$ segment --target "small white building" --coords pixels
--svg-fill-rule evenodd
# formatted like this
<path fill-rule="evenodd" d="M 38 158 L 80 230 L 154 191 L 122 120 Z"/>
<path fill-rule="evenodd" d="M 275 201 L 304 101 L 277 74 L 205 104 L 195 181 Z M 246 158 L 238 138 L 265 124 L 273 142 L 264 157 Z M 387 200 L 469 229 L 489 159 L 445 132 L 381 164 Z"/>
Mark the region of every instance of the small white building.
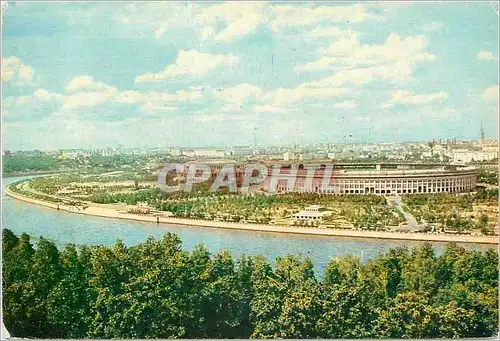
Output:
<path fill-rule="evenodd" d="M 295 154 L 291 152 L 288 151 L 283 154 L 283 160 L 286 162 L 293 160 L 295 160 Z"/>
<path fill-rule="evenodd" d="M 299 212 L 292 215 L 294 219 L 312 221 L 318 220 L 322 220 L 325 217 L 331 215 L 332 211 L 326 211 L 322 206 L 318 205 L 311 205 L 307 207 L 304 210 Z"/>
<path fill-rule="evenodd" d="M 184 157 L 185 156 L 191 157 L 212 158 L 222 158 L 226 156 L 226 152 L 224 150 L 218 149 L 202 148 L 197 149 L 187 150 L 183 152 Z"/>

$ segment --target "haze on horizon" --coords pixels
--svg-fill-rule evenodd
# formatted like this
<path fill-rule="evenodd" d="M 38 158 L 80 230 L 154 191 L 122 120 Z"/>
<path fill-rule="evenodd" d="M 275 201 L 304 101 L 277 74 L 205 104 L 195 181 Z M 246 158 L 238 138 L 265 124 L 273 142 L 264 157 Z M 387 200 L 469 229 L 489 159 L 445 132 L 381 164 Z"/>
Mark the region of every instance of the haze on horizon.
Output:
<path fill-rule="evenodd" d="M 259 144 L 289 144 L 293 143 L 415 141 L 452 138 L 476 139 L 483 124 L 487 138 L 497 138 L 499 102 L 498 3 L 266 3 L 262 2 L 228 3 L 9 3 L 2 11 L 2 132 L 4 149 L 39 149 L 123 147 L 201 146 L 224 146 L 252 144 L 255 128 Z"/>

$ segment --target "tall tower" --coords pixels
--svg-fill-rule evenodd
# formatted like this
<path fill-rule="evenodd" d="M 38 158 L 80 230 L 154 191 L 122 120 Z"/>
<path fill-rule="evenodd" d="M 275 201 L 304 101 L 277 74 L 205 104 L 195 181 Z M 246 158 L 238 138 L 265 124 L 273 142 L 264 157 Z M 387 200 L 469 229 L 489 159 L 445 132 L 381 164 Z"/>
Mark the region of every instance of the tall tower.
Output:
<path fill-rule="evenodd" d="M 255 127 L 253 133 L 253 152 L 255 156 L 257 153 L 257 142 L 256 135 L 257 127 Z"/>
<path fill-rule="evenodd" d="M 482 123 L 481 122 L 480 135 L 480 141 L 483 142 L 485 141 L 485 134 Z"/>

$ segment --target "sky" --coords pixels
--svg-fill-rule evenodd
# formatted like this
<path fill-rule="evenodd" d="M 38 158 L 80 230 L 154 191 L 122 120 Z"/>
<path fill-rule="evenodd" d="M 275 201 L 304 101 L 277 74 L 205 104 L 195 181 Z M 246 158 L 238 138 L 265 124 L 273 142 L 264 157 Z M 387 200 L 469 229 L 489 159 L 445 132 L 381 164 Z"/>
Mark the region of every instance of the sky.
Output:
<path fill-rule="evenodd" d="M 403 141 L 420 141 L 451 138 L 477 139 L 482 124 L 487 137 L 497 138 L 499 97 L 498 2 L 425 3 L 405 2 L 315 2 L 122 2 L 40 3 L 16 2 L 2 3 L 2 140 L 4 149 L 124 148 L 184 146 L 189 147 L 223 147 L 252 144 L 254 131 L 258 145 Z"/>

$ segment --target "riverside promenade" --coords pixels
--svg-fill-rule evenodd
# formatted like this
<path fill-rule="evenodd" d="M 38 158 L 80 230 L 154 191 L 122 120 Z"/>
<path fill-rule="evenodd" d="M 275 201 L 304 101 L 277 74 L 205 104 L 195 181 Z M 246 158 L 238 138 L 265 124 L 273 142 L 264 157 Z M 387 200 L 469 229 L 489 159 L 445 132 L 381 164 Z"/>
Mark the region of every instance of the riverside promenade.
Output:
<path fill-rule="evenodd" d="M 110 205 L 106 205 L 87 203 L 89 207 L 84 207 L 53 203 L 25 196 L 14 192 L 7 187 L 5 194 L 15 199 L 50 208 L 70 213 L 88 215 L 116 219 L 130 220 L 147 222 L 155 224 L 194 226 L 224 229 L 231 229 L 252 231 L 295 234 L 318 235 L 329 237 L 366 238 L 384 239 L 417 241 L 440 242 L 472 243 L 483 244 L 498 244 L 498 236 L 480 236 L 427 233 L 403 233 L 379 231 L 347 230 L 341 229 L 319 228 L 306 228 L 302 227 L 236 223 L 232 222 L 222 222 L 203 220 L 173 218 L 152 214 L 133 214 L 121 211 L 119 205 L 115 208 Z"/>

